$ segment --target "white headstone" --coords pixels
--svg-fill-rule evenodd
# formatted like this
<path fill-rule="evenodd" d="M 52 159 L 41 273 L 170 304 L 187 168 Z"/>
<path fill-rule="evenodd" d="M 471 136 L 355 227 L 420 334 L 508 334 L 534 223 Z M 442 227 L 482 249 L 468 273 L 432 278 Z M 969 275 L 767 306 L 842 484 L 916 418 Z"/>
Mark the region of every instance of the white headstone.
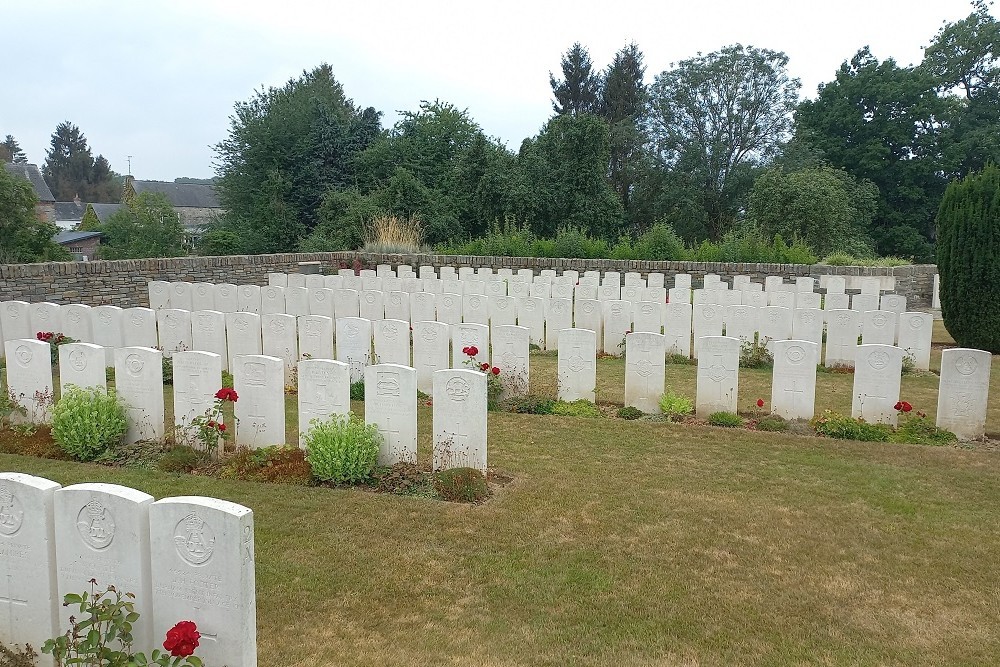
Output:
<path fill-rule="evenodd" d="M 781 340 L 788 340 L 792 337 L 793 315 L 793 309 L 776 306 L 767 306 L 759 310 L 758 328 L 760 341 L 766 341 L 766 348 L 773 353 L 773 342 Z"/>
<path fill-rule="evenodd" d="M 771 398 L 772 412 L 786 419 L 811 419 L 814 415 L 816 375 L 816 368 L 819 356 L 819 344 L 811 341 L 799 340 L 781 340 L 774 343 L 774 361 Z"/>
<path fill-rule="evenodd" d="M 284 273 L 277 273 L 273 272 L 268 274 L 268 285 L 273 286 L 286 287 L 288 283 L 288 276 Z"/>
<path fill-rule="evenodd" d="M 343 276 L 337 275 L 327 275 L 329 276 L 324 276 L 323 287 L 329 289 L 334 290 L 343 288 Z"/>
<path fill-rule="evenodd" d="M 850 309 L 850 296 L 842 293 L 838 294 L 836 293 L 832 294 L 828 294 L 823 297 L 823 308 L 825 311 L 834 310 L 843 310 Z"/>
<path fill-rule="evenodd" d="M 309 293 L 309 289 L 303 286 L 289 286 L 284 290 L 285 302 L 284 313 L 295 316 L 310 315 Z"/>
<path fill-rule="evenodd" d="M 189 444 L 198 448 L 202 445 L 197 439 L 197 429 L 192 427 L 192 422 L 196 417 L 205 416 L 208 411 L 214 407 L 215 395 L 222 386 L 222 356 L 210 352 L 194 351 L 176 353 L 173 358 L 173 403 L 174 425 L 184 433 Z"/>
<path fill-rule="evenodd" d="M 846 290 L 846 281 L 844 277 L 831 275 L 826 277 L 825 285 L 827 296 L 837 294 L 845 294 Z"/>
<path fill-rule="evenodd" d="M 114 347 L 159 347 L 158 324 L 157 319 L 159 313 L 164 311 L 154 311 L 149 308 L 125 308 L 121 313 L 122 339 L 123 345 Z"/>
<path fill-rule="evenodd" d="M 669 303 L 665 305 L 664 318 L 664 333 L 666 350 L 668 354 L 677 354 L 686 357 L 691 357 L 691 342 L 693 307 L 690 303 Z"/>
<path fill-rule="evenodd" d="M 939 274 L 935 274 L 933 280 L 932 303 L 932 308 L 938 310 L 941 308 L 940 295 L 940 278 Z"/>
<path fill-rule="evenodd" d="M 691 275 L 678 273 L 674 275 L 674 288 L 682 288 L 690 291 L 692 287 L 692 279 Z"/>
<path fill-rule="evenodd" d="M 462 320 L 462 295 L 455 293 L 450 293 L 446 292 L 437 296 L 437 320 L 449 324 L 459 324 Z"/>
<path fill-rule="evenodd" d="M 463 298 L 463 321 L 469 323 L 489 325 L 489 313 L 488 300 L 486 296 L 481 294 L 465 294 Z"/>
<path fill-rule="evenodd" d="M 237 311 L 258 314 L 260 314 L 262 308 L 261 287 L 254 285 L 239 285 L 237 295 Z"/>
<path fill-rule="evenodd" d="M 499 368 L 505 395 L 521 395 L 529 393 L 530 382 L 529 371 L 529 354 L 530 332 L 527 328 L 513 325 L 498 325 L 491 328 L 493 365 Z"/>
<path fill-rule="evenodd" d="M 258 355 L 262 353 L 261 323 L 259 314 L 248 312 L 226 313 L 227 349 L 229 367 L 232 368 L 235 356 L 244 355 Z"/>
<path fill-rule="evenodd" d="M 334 359 L 334 320 L 328 317 L 312 315 L 299 317 L 297 322 L 298 334 L 298 351 L 299 359 Z"/>
<path fill-rule="evenodd" d="M 795 307 L 799 309 L 820 309 L 822 303 L 823 295 L 817 292 L 801 292 L 796 294 Z"/>
<path fill-rule="evenodd" d="M 313 420 L 326 421 L 333 415 L 348 415 L 351 409 L 350 398 L 350 371 L 346 363 L 330 359 L 304 359 L 298 362 L 298 415 L 299 443 L 301 448 L 303 441 L 303 437 L 311 427 Z"/>
<path fill-rule="evenodd" d="M 573 301 L 570 299 L 550 298 L 546 310 L 546 349 L 557 349 L 559 331 L 566 328 L 571 328 L 573 324 Z"/>
<path fill-rule="evenodd" d="M 113 484 L 88 483 L 68 486 L 55 491 L 55 513 L 57 584 L 59 600 L 66 595 L 90 592 L 90 579 L 96 579 L 99 591 L 112 584 L 121 592 L 134 594 L 135 611 L 141 616 L 132 626 L 135 647 L 153 647 L 153 600 L 150 576 L 149 507 L 154 501 L 153 496 L 134 489 Z M 80 614 L 78 606 L 60 607 L 61 626 L 70 627 L 69 616 Z"/>
<path fill-rule="evenodd" d="M 17 472 L 0 472 L 0 640 L 9 646 L 28 643 L 37 650 L 45 641 L 62 634 L 57 616 L 63 602 L 57 593 L 56 572 L 56 544 L 54 524 L 54 493 L 61 485 L 49 480 Z"/>
<path fill-rule="evenodd" d="M 410 366 L 410 326 L 408 321 L 393 319 L 384 319 L 372 323 L 375 357 L 379 364 L 395 364 L 405 366 Z"/>
<path fill-rule="evenodd" d="M 334 298 L 334 290 L 323 287 L 316 287 L 312 288 L 308 288 L 309 314 L 327 317 L 334 320 L 336 316 Z"/>
<path fill-rule="evenodd" d="M 74 339 L 79 342 L 85 342 L 90 343 L 94 342 L 92 324 L 91 307 L 83 304 L 69 304 L 62 307 L 62 332 L 67 336 Z"/>
<path fill-rule="evenodd" d="M 170 308 L 180 310 L 192 310 L 193 287 L 191 283 L 185 282 L 170 282 Z"/>
<path fill-rule="evenodd" d="M 68 386 L 72 385 L 82 388 L 96 388 L 106 391 L 107 387 L 106 376 L 106 356 L 104 347 L 88 343 L 71 343 L 59 346 L 60 395 L 64 394 Z"/>
<path fill-rule="evenodd" d="M 255 565 L 253 512 L 248 508 L 223 500 L 191 496 L 166 498 L 149 506 L 151 560 L 150 565 L 153 594 L 153 637 L 162 637 L 180 619 L 194 621 L 202 635 L 197 654 L 208 665 L 225 665 L 229 667 L 257 667 Z"/>
<path fill-rule="evenodd" d="M 878 296 L 880 294 L 882 281 L 877 277 L 862 277 L 860 281 L 860 288 L 861 294 Z"/>
<path fill-rule="evenodd" d="M 938 427 L 951 431 L 964 440 L 982 438 L 985 432 L 992 357 L 988 351 L 965 348 L 950 348 L 942 352 L 936 423 Z"/>
<path fill-rule="evenodd" d="M 396 364 L 382 363 L 365 367 L 365 422 L 376 425 L 381 436 L 378 464 L 391 466 L 397 463 L 416 463 L 417 443 L 416 370 L 410 367 Z"/>
<path fill-rule="evenodd" d="M 899 317 L 898 327 L 899 331 L 898 340 L 898 346 L 913 358 L 916 370 L 929 370 L 932 337 L 933 319 L 930 314 L 918 312 L 904 312 Z"/>
<path fill-rule="evenodd" d="M 792 314 L 792 331 L 791 338 L 797 340 L 803 340 L 812 342 L 821 347 L 823 342 L 824 326 L 824 316 L 823 311 L 815 308 L 796 308 Z M 817 364 L 820 357 L 817 352 Z"/>
<path fill-rule="evenodd" d="M 595 402 L 596 376 L 596 334 L 593 330 L 576 328 L 577 329 L 564 329 L 560 334 L 557 368 L 558 390 L 558 399 L 568 402 L 582 399 Z"/>
<path fill-rule="evenodd" d="M 864 344 L 858 346 L 855 364 L 852 407 L 852 417 L 860 418 L 869 423 L 886 423 L 896 426 L 898 413 L 894 406 L 899 401 L 900 381 L 903 351 L 899 348 L 890 345 L 876 344 Z"/>
<path fill-rule="evenodd" d="M 701 351 L 698 359 L 696 411 L 699 416 L 707 416 L 720 411 L 737 412 L 738 376 L 740 341 L 735 338 L 719 336 L 707 336 L 701 339 Z"/>
<path fill-rule="evenodd" d="M 862 343 L 867 344 L 894 345 L 897 318 L 896 314 L 890 311 L 876 310 L 862 312 Z"/>
<path fill-rule="evenodd" d="M 425 321 L 436 321 L 436 295 L 424 292 L 416 292 L 410 294 L 410 321 L 413 323 Z"/>
<path fill-rule="evenodd" d="M 192 311 L 205 310 L 210 310 L 214 309 L 215 287 L 212 283 L 197 282 L 192 285 Z"/>
<path fill-rule="evenodd" d="M 305 274 L 290 273 L 286 275 L 286 288 L 296 288 L 305 287 Z"/>
<path fill-rule="evenodd" d="M 691 292 L 689 289 L 682 287 L 676 287 L 668 289 L 668 303 L 691 303 Z"/>
<path fill-rule="evenodd" d="M 260 309 L 260 315 L 273 314 L 277 313 L 281 314 L 285 313 L 285 297 L 284 292 L 286 288 L 282 287 L 269 285 L 261 288 L 260 293 L 261 304 Z"/>
<path fill-rule="evenodd" d="M 867 294 L 863 293 L 854 295 L 851 298 L 851 309 L 863 312 L 878 310 L 879 302 L 879 294 Z"/>
<path fill-rule="evenodd" d="M 14 421 L 24 423 L 47 423 L 51 421 L 52 400 L 54 396 L 50 343 L 29 339 L 5 341 L 6 373 L 6 389 L 13 400 L 23 409 L 26 414 L 12 413 L 10 417 Z"/>
<path fill-rule="evenodd" d="M 604 316 L 602 302 L 595 299 L 579 299 L 575 302 L 574 325 L 576 329 L 588 329 L 594 332 L 596 337 L 596 343 L 599 349 L 603 340 Z"/>
<path fill-rule="evenodd" d="M 104 347 L 106 359 L 105 366 L 114 367 L 114 349 L 124 346 L 124 320 L 126 312 L 116 306 L 98 306 L 91 309 L 92 326 L 94 335 L 93 342 Z M 151 326 L 151 333 L 144 342 L 146 347 L 157 344 L 155 316 L 149 318 Z M 152 315 L 153 311 L 149 309 L 143 309 Z"/>
<path fill-rule="evenodd" d="M 346 317 L 336 319 L 336 341 L 337 359 L 349 364 L 351 383 L 363 380 L 364 374 L 364 368 L 372 362 L 372 328 L 370 320 L 353 317 Z"/>
<path fill-rule="evenodd" d="M 299 358 L 298 349 L 297 322 L 295 316 L 279 313 L 263 314 L 261 318 L 262 340 L 262 355 L 276 357 L 283 360 L 285 369 L 284 376 L 286 384 L 291 381 L 292 373 Z"/>
<path fill-rule="evenodd" d="M 545 322 L 545 305 L 542 299 L 534 297 L 525 296 L 516 298 L 517 310 L 517 324 L 530 330 L 531 343 L 540 346 L 544 346 Z"/>
<path fill-rule="evenodd" d="M 433 392 L 433 470 L 439 470 L 460 467 L 477 468 L 485 474 L 487 470 L 487 380 L 486 375 L 478 371 L 462 369 L 440 370 L 434 373 Z"/>
<path fill-rule="evenodd" d="M 61 309 L 58 304 L 45 302 L 31 303 L 28 308 L 30 325 L 32 334 L 40 332 L 62 332 L 62 318 Z"/>
<path fill-rule="evenodd" d="M 213 310 L 225 313 L 237 312 L 239 304 L 238 291 L 238 287 L 234 284 L 224 283 L 215 286 Z"/>
<path fill-rule="evenodd" d="M 663 393 L 665 378 L 665 337 L 658 333 L 637 332 L 626 335 L 625 405 L 634 407 L 645 413 L 654 414 L 660 413 L 659 400 Z"/>
<path fill-rule="evenodd" d="M 431 394 L 433 390 L 433 375 L 435 371 L 449 368 L 449 344 L 450 338 L 449 325 L 434 321 L 425 321 L 413 322 L 413 366 L 417 372 L 417 386 L 419 390 L 427 394 Z"/>
<path fill-rule="evenodd" d="M 233 370 L 234 388 L 239 397 L 234 407 L 236 420 L 236 445 L 254 448 L 285 444 L 284 360 L 266 355 L 247 355 L 236 357 Z"/>
<path fill-rule="evenodd" d="M 359 293 L 359 307 L 360 317 L 370 320 L 376 320 L 383 319 L 385 315 L 383 295 L 382 291 L 370 290 L 366 290 Z"/>
<path fill-rule="evenodd" d="M 158 339 L 159 343 L 158 347 L 163 351 L 164 356 L 169 357 L 175 352 L 193 349 L 191 318 L 191 312 L 187 310 L 164 309 L 155 312 L 156 316 Z"/>
<path fill-rule="evenodd" d="M 169 282 L 152 280 L 147 284 L 149 307 L 155 310 L 166 308 L 171 308 L 170 301 L 171 290 Z"/>
<path fill-rule="evenodd" d="M 384 309 L 385 319 L 395 319 L 410 322 L 410 295 L 402 291 L 394 291 L 386 293 L 384 301 Z"/>
<path fill-rule="evenodd" d="M 640 301 L 633 304 L 633 332 L 648 332 L 660 334 L 662 328 L 665 303 L 663 302 Z"/>
<path fill-rule="evenodd" d="M 488 303 L 491 326 L 513 325 L 517 322 L 516 300 L 512 297 L 504 295 L 497 295 L 488 297 Z"/>
<path fill-rule="evenodd" d="M 811 277 L 797 277 L 795 281 L 795 288 L 797 293 L 809 293 L 814 291 L 815 285 L 815 280 Z"/>
<path fill-rule="evenodd" d="M 825 367 L 853 366 L 857 353 L 858 339 L 861 329 L 861 312 L 849 309 L 827 311 L 827 326 L 826 353 L 824 363 Z"/>
<path fill-rule="evenodd" d="M 700 339 L 709 336 L 716 337 L 722 335 L 724 319 L 724 307 L 714 304 L 698 304 L 693 307 L 693 321 L 692 325 L 694 340 L 693 357 L 698 358 L 701 347 Z"/>
<path fill-rule="evenodd" d="M 758 328 L 758 308 L 745 305 L 731 305 L 726 308 L 725 325 L 726 336 L 738 338 L 742 341 L 754 341 Z"/>
<path fill-rule="evenodd" d="M 226 330 L 226 314 L 218 311 L 197 311 L 191 314 L 192 330 L 192 349 L 205 352 L 209 352 L 219 355 L 224 370 L 228 370 L 228 352 Z"/>
<path fill-rule="evenodd" d="M 5 301 L 0 306 L 0 328 L 3 332 L 4 340 L 11 340 L 33 338 L 37 332 L 31 331 L 28 309 L 29 303 L 22 301 Z"/>
<path fill-rule="evenodd" d="M 748 291 L 743 293 L 742 301 L 743 305 L 749 305 L 758 308 L 766 307 L 768 304 L 768 293 L 761 291 Z"/>
<path fill-rule="evenodd" d="M 630 331 L 632 326 L 632 317 L 631 304 L 625 301 L 617 300 L 602 301 L 604 318 L 603 339 L 603 351 L 607 354 L 621 356 L 625 353 L 623 343 L 626 332 Z"/>
<path fill-rule="evenodd" d="M 128 429 L 125 442 L 129 444 L 140 441 L 163 441 L 165 428 L 164 423 L 165 416 L 164 409 L 162 354 L 159 350 L 143 347 L 126 347 L 115 350 L 115 386 L 117 395 L 126 407 Z"/>
<path fill-rule="evenodd" d="M 489 326 L 470 323 L 463 323 L 451 326 L 452 340 L 452 368 L 467 368 L 466 361 L 470 358 L 462 350 L 468 347 L 477 347 L 478 353 L 475 357 L 475 363 L 490 363 L 489 342 Z"/>

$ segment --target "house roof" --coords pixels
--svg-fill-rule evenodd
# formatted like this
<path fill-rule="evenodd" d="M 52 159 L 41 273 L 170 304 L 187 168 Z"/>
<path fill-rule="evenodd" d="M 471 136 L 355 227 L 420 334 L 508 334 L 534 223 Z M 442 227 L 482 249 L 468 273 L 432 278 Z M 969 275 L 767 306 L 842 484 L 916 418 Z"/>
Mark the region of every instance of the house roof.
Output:
<path fill-rule="evenodd" d="M 124 205 L 119 203 L 92 203 L 88 205 L 93 209 L 98 219 L 102 224 L 106 223 L 109 217 L 120 209 Z"/>
<path fill-rule="evenodd" d="M 155 181 L 147 181 L 133 180 L 132 185 L 137 195 L 146 192 L 150 192 L 164 194 L 173 207 L 208 208 L 221 208 L 214 186 L 205 184 L 178 183 Z"/>
<path fill-rule="evenodd" d="M 87 204 L 79 201 L 74 201 L 70 202 L 56 202 L 55 206 L 56 222 L 80 222 L 86 210 Z"/>
<path fill-rule="evenodd" d="M 102 232 L 94 231 L 62 231 L 53 236 L 53 241 L 60 245 L 66 245 L 88 239 L 103 236 Z"/>
<path fill-rule="evenodd" d="M 28 163 L 5 163 L 4 166 L 9 173 L 15 176 L 27 180 L 31 183 L 40 202 L 55 202 L 54 197 L 44 180 L 37 165 Z"/>

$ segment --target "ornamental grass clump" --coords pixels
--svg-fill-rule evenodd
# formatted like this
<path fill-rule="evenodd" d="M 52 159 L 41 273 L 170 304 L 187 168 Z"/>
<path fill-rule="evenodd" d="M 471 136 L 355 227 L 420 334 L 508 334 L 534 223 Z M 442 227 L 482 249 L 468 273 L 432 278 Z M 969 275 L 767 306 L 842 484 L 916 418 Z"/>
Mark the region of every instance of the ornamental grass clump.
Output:
<path fill-rule="evenodd" d="M 66 453 L 81 461 L 92 461 L 121 444 L 127 431 L 126 410 L 113 390 L 107 392 L 98 388 L 82 388 L 69 385 L 53 409 L 52 426 L 52 437 Z"/>
<path fill-rule="evenodd" d="M 347 416 L 335 415 L 326 421 L 313 420 L 303 437 L 307 458 L 313 474 L 318 479 L 338 484 L 359 483 L 370 478 L 377 462 L 381 437 L 375 424 L 367 424 L 358 415 L 351 413 Z"/>
<path fill-rule="evenodd" d="M 446 501 L 472 503 L 481 502 L 489 496 L 489 489 L 483 473 L 477 469 L 465 467 L 446 469 L 435 474 L 434 487 L 439 496 Z"/>

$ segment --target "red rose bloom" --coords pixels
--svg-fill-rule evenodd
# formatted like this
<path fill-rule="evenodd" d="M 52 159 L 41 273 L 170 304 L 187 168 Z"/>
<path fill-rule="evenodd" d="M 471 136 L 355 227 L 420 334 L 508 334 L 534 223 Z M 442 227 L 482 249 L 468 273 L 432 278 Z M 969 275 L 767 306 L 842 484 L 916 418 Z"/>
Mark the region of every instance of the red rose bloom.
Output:
<path fill-rule="evenodd" d="M 897 401 L 894 406 L 894 409 L 898 411 L 902 409 L 902 402 Z"/>
<path fill-rule="evenodd" d="M 489 363 L 484 362 L 480 364 L 480 369 L 484 371 L 488 370 L 490 367 Z"/>
<path fill-rule="evenodd" d="M 238 399 L 238 394 L 234 389 L 222 388 L 215 394 L 215 398 L 219 400 L 226 401 L 230 401 L 235 403 Z"/>
<path fill-rule="evenodd" d="M 903 401 L 900 409 L 905 413 L 909 413 L 912 409 L 912 405 L 905 401 Z"/>
<path fill-rule="evenodd" d="M 765 404 L 763 400 L 763 399 L 758 398 L 756 404 L 758 408 L 763 408 Z"/>
<path fill-rule="evenodd" d="M 186 657 L 191 656 L 199 645 L 200 635 L 194 622 L 190 621 L 180 621 L 167 632 L 163 647 L 174 657 Z"/>
<path fill-rule="evenodd" d="M 467 346 L 462 349 L 463 354 L 469 355 L 470 354 L 469 351 L 470 348 Z"/>
<path fill-rule="evenodd" d="M 220 432 L 224 432 L 226 429 L 226 425 L 223 423 L 219 423 L 217 426 L 217 427 Z"/>
<path fill-rule="evenodd" d="M 500 369 L 499 368 L 494 366 L 495 367 L 492 367 L 491 371 L 493 375 L 499 375 L 500 371 Z"/>
<path fill-rule="evenodd" d="M 475 346 L 469 346 L 467 354 L 470 356 L 474 356 L 478 355 L 479 349 Z"/>

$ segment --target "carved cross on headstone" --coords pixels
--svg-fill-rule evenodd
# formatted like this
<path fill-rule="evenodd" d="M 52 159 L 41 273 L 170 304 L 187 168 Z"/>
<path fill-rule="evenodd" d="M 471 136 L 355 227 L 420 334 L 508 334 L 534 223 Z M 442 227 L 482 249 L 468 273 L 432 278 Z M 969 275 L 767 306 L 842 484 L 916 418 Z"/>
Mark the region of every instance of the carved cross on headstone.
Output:
<path fill-rule="evenodd" d="M 786 395 L 791 393 L 792 405 L 795 405 L 804 395 L 804 390 L 797 388 L 798 379 L 792 377 L 791 388 L 785 387 L 783 391 Z"/>
<path fill-rule="evenodd" d="M 28 601 L 14 596 L 12 584 L 13 580 L 13 575 L 9 574 L 4 578 L 5 586 L 4 591 L 0 598 L 0 605 L 7 606 L 8 628 L 7 638 L 15 636 L 15 632 L 14 622 L 15 616 L 14 605 L 26 607 Z"/>
<path fill-rule="evenodd" d="M 446 439 L 450 439 L 451 443 L 447 449 L 447 464 L 452 467 L 457 467 L 456 464 L 467 465 L 470 463 L 469 443 L 469 434 L 460 432 L 465 428 L 459 427 L 458 429 L 442 432 Z M 440 461 L 441 467 L 444 467 L 445 461 Z"/>

